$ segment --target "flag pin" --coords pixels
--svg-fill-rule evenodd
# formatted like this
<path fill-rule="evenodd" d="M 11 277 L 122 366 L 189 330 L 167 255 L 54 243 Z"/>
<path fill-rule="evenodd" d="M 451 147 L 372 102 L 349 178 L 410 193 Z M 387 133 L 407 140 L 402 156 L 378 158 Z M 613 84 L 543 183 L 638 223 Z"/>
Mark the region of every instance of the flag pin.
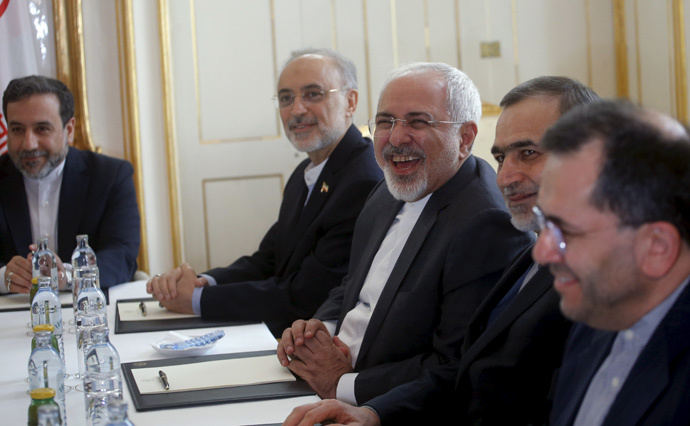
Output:
<path fill-rule="evenodd" d="M 329 187 L 327 183 L 323 182 L 322 185 L 320 192 L 324 193 L 322 192 L 328 193 L 329 189 Z"/>

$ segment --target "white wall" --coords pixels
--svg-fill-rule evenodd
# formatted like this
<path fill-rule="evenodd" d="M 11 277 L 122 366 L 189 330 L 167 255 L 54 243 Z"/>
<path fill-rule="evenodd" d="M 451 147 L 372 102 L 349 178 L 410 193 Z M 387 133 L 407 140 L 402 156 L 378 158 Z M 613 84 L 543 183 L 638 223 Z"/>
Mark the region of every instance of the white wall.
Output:
<path fill-rule="evenodd" d="M 292 49 L 311 46 L 335 48 L 354 60 L 359 70 L 360 100 L 356 121 L 361 126 L 374 114 L 381 85 L 388 71 L 410 61 L 443 61 L 462 68 L 477 84 L 484 101 L 495 105 L 512 86 L 538 75 L 559 74 L 577 78 L 608 98 L 616 95 L 613 0 L 437 0 L 431 1 L 409 0 L 194 0 L 169 0 L 170 15 L 173 95 L 175 99 L 175 143 L 179 151 L 180 204 L 183 222 L 184 257 L 198 269 L 231 261 L 234 254 L 252 252 L 271 217 L 276 217 L 281 186 L 299 158 L 283 135 L 274 110 L 256 100 L 270 97 L 274 90 L 277 70 Z M 160 41 L 158 35 L 158 1 L 134 1 L 133 5 L 140 134 L 144 184 L 147 236 L 151 274 L 173 267 L 165 142 Z M 83 2 L 88 97 L 92 131 L 96 143 L 107 154 L 123 157 L 123 127 L 118 54 L 117 1 Z M 666 112 L 674 113 L 670 16 L 670 1 L 629 0 L 625 2 L 631 98 Z M 474 152 L 494 165 L 489 153 L 496 116 L 483 119 Z M 480 58 L 480 42 L 500 42 L 500 57 Z M 216 233 L 221 223 L 229 234 Z M 256 199 L 256 192 L 264 193 L 265 199 Z"/>

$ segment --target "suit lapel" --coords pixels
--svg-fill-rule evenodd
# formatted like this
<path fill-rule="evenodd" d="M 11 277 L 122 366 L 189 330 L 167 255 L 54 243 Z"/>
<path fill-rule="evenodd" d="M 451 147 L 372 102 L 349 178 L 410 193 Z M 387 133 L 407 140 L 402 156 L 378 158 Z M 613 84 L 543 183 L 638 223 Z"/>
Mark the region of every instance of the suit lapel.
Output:
<path fill-rule="evenodd" d="M 2 181 L 0 184 L 0 198 L 8 225 L 13 237 L 14 244 L 18 254 L 23 255 L 28 253 L 29 246 L 32 242 L 30 216 L 22 174 L 17 170 L 8 158 L 5 164 Z"/>
<path fill-rule="evenodd" d="M 299 242 L 297 226 L 304 209 L 304 203 L 307 193 L 307 187 L 304 181 L 304 170 L 310 161 L 305 161 L 297 167 L 292 179 L 298 180 L 296 183 L 289 182 L 283 195 L 283 199 L 279 221 L 282 230 L 280 232 L 285 232 L 285 238 L 279 238 L 280 243 L 277 249 L 278 254 L 277 259 L 280 263 L 276 265 L 276 270 L 280 275 L 288 263 L 296 245 Z"/>
<path fill-rule="evenodd" d="M 379 298 L 374 311 L 365 332 L 355 368 L 365 360 L 367 352 L 372 345 L 387 315 L 400 286 L 418 253 L 437 220 L 439 214 L 450 204 L 475 176 L 477 165 L 475 157 L 470 155 L 465 161 L 462 166 L 454 176 L 440 188 L 432 194 L 412 230 L 389 277 Z M 392 221 L 402 205 L 400 202 L 395 213 L 383 227 L 385 229 L 374 228 L 377 235 L 376 243 L 368 246 L 371 251 L 367 266 L 364 273 L 368 272 L 372 260 L 390 226 Z M 349 298 L 352 305 L 348 307 L 344 305 L 343 311 L 348 312 L 358 299 L 364 277 L 362 277 L 359 287 Z"/>
<path fill-rule="evenodd" d="M 687 314 L 690 310 L 690 285 L 688 285 L 662 321 L 639 356 L 609 411 L 603 424 L 632 424 L 639 421 L 657 400 L 669 384 L 674 374 L 673 369 L 678 363 L 675 359 L 689 350 L 690 341 L 685 333 L 690 327 L 690 319 Z"/>
<path fill-rule="evenodd" d="M 463 365 L 469 365 L 474 357 L 480 353 L 492 340 L 507 328 L 551 287 L 552 283 L 550 274 L 546 268 L 540 269 L 532 278 L 502 313 L 495 319 L 491 325 L 485 328 L 489 316 L 494 308 L 515 283 L 533 264 L 530 247 L 521 254 L 479 307 L 470 322 L 463 346 L 466 348 L 467 352 L 463 354 L 461 361 L 461 370 Z"/>
<path fill-rule="evenodd" d="M 575 349 L 568 348 L 560 371 L 556 388 L 556 399 L 553 410 L 553 423 L 559 425 L 572 425 L 575 419 L 586 392 L 593 377 L 609 353 L 617 333 L 592 329 L 582 324 L 575 324 L 570 340 L 577 338 L 578 342 Z M 580 339 L 585 343 L 579 344 Z"/>
<path fill-rule="evenodd" d="M 353 148 L 362 138 L 361 134 L 353 124 L 348 129 L 344 136 L 333 151 L 315 183 L 306 205 L 303 204 L 306 199 L 307 189 L 304 179 L 304 171 L 311 162 L 305 161 L 299 168 L 297 174 L 302 184 L 300 193 L 285 194 L 287 203 L 291 205 L 290 219 L 286 221 L 289 227 L 287 231 L 290 237 L 286 239 L 288 243 L 282 247 L 282 262 L 276 270 L 281 271 L 286 267 L 301 237 L 313 222 L 323 208 L 331 194 L 338 190 L 336 175 L 348 162 L 353 152 Z M 294 198 L 294 204 L 289 201 Z"/>
<path fill-rule="evenodd" d="M 64 260 L 68 259 L 66 256 L 72 252 L 76 244 L 74 236 L 78 234 L 79 228 L 87 197 L 84 195 L 88 192 L 90 181 L 89 175 L 85 173 L 86 167 L 83 160 L 74 149 L 76 148 L 70 148 L 63 172 L 63 178 L 61 186 L 58 213 L 58 255 Z"/>
<path fill-rule="evenodd" d="M 362 361 L 375 338 L 385 318 L 402 282 L 436 220 L 440 209 L 436 206 L 438 202 L 431 197 L 428 202 L 408 238 L 377 302 L 376 306 L 366 330 L 358 357 L 357 364 Z M 380 245 L 380 241 L 376 246 L 375 254 Z M 384 228 L 386 232 L 390 225 Z"/>
<path fill-rule="evenodd" d="M 374 258 L 384 239 L 393 221 L 402 207 L 403 202 L 395 200 L 390 194 L 386 186 L 382 185 L 379 190 L 378 196 L 374 196 L 370 201 L 377 204 L 373 206 L 376 211 L 380 212 L 366 230 L 369 234 L 368 238 L 368 243 L 359 256 L 358 266 L 354 274 L 348 278 L 348 285 L 345 292 L 340 317 L 338 323 L 338 331 L 345 316 L 356 304 L 359 299 L 359 295 Z"/>

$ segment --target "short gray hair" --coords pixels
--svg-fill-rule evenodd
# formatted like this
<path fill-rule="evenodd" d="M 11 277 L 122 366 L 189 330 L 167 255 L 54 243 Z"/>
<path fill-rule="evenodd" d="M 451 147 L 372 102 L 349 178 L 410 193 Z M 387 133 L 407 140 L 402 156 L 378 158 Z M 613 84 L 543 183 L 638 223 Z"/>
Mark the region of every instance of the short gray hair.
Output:
<path fill-rule="evenodd" d="M 341 76 L 344 86 L 342 89 L 353 89 L 357 90 L 358 86 L 357 82 L 356 67 L 354 62 L 337 52 L 330 49 L 322 48 L 306 48 L 291 52 L 290 56 L 284 64 L 281 70 L 281 74 L 286 67 L 293 61 L 298 58 L 307 55 L 319 55 L 332 59 L 336 69 L 337 69 Z"/>
<path fill-rule="evenodd" d="M 478 123 L 482 113 L 482 104 L 478 89 L 470 78 L 464 73 L 458 69 L 444 63 L 433 63 L 419 62 L 409 64 L 401 67 L 391 72 L 384 83 L 381 94 L 390 82 L 401 77 L 412 75 L 418 75 L 433 72 L 441 76 L 446 85 L 446 109 L 450 117 L 451 121 L 456 121 L 464 123 L 470 121 Z"/>

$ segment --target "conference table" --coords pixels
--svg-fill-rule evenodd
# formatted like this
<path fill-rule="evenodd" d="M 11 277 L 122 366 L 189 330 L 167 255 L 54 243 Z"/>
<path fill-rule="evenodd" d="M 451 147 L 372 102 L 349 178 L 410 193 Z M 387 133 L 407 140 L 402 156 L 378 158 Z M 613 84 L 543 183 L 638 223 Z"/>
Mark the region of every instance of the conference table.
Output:
<path fill-rule="evenodd" d="M 134 408 L 127 385 L 123 382 L 124 398 L 128 403 L 128 416 L 136 426 L 161 425 L 214 424 L 225 425 L 268 425 L 281 424 L 294 407 L 319 400 L 316 395 L 245 402 L 233 402 L 200 406 L 137 412 Z M 0 424 L 15 425 L 26 425 L 28 408 L 30 403 L 27 366 L 31 348 L 30 312 L 28 308 L 23 310 L 0 310 Z M 168 358 L 153 349 L 151 344 L 165 338 L 168 332 L 164 331 L 118 334 L 114 333 L 115 309 L 117 300 L 149 297 L 145 290 L 145 281 L 134 281 L 109 288 L 108 321 L 110 332 L 110 340 L 117 350 L 123 363 L 163 359 Z M 252 352 L 257 351 L 275 351 L 277 342 L 264 323 L 174 331 L 187 335 L 199 335 L 221 328 L 226 334 L 205 355 Z M 62 311 L 65 326 L 64 339 L 66 369 L 69 376 L 65 381 L 67 422 L 70 426 L 86 425 L 84 398 L 80 380 L 74 377 L 78 370 L 72 307 L 64 307 Z"/>

